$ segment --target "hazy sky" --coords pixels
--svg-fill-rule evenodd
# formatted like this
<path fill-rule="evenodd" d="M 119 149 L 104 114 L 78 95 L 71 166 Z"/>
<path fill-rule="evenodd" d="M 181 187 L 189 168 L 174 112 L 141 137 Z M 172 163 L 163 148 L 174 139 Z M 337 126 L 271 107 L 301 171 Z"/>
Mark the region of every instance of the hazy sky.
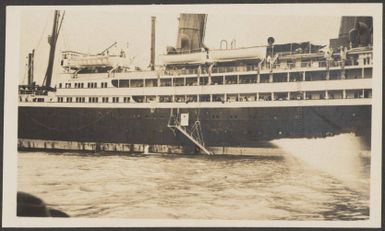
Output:
<path fill-rule="evenodd" d="M 136 65 L 143 67 L 148 66 L 150 58 L 150 30 L 151 16 L 156 16 L 156 55 L 165 53 L 166 46 L 175 46 L 177 34 L 178 18 L 179 13 L 197 12 L 197 10 L 189 11 L 189 7 L 176 9 L 165 6 L 146 8 L 146 6 L 106 8 L 99 6 L 95 7 L 69 8 L 65 10 L 65 16 L 57 47 L 55 72 L 60 72 L 59 59 L 60 51 L 67 50 L 74 50 L 83 52 L 98 53 L 117 40 L 119 47 L 128 49 L 128 56 L 135 57 L 134 61 Z M 277 14 L 273 12 L 257 12 L 252 10 L 238 11 L 231 11 L 231 7 L 223 9 L 219 8 L 209 11 L 206 29 L 205 44 L 212 49 L 219 48 L 219 44 L 222 39 L 230 40 L 235 39 L 237 47 L 261 45 L 266 44 L 267 37 L 274 36 L 276 43 L 311 41 L 316 44 L 327 45 L 330 38 L 337 38 L 341 15 L 312 16 L 311 12 L 305 15 L 298 16 L 295 12 L 291 14 L 290 7 L 285 14 Z M 20 82 L 26 79 L 25 69 L 27 53 L 36 48 L 35 58 L 35 79 L 39 84 L 43 79 L 47 63 L 49 46 L 47 42 L 47 36 L 52 32 L 53 8 L 36 7 L 23 9 L 21 15 L 20 52 Z"/>

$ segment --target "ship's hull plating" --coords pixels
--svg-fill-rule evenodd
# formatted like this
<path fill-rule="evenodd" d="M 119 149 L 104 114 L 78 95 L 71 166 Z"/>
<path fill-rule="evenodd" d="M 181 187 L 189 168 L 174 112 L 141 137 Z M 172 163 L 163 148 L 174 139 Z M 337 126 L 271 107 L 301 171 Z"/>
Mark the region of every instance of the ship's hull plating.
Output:
<path fill-rule="evenodd" d="M 178 113 L 189 113 L 189 127 L 199 118 L 201 124 L 204 141 L 207 147 L 221 147 L 258 148 L 271 146 L 269 141 L 282 138 L 301 138 L 324 137 L 344 133 L 352 132 L 364 139 L 366 148 L 370 148 L 371 118 L 371 106 L 327 106 L 305 107 L 255 108 L 222 108 L 180 109 Z M 179 132 L 174 132 L 167 126 L 172 109 L 92 108 L 73 108 L 65 107 L 61 108 L 47 107 L 19 107 L 18 138 L 24 140 L 36 140 L 67 141 L 84 143 L 91 142 L 98 144 L 108 143 L 180 146 L 184 148 L 183 152 L 196 152 L 194 145 Z M 177 109 L 173 109 L 174 115 Z"/>

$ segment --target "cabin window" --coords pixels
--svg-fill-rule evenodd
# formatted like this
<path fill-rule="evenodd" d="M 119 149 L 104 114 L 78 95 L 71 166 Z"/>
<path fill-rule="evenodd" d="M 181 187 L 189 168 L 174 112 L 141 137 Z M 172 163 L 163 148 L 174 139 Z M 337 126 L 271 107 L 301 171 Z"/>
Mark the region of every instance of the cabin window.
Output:
<path fill-rule="evenodd" d="M 227 94 L 227 96 L 226 101 L 229 102 L 234 102 L 238 101 L 238 94 Z"/>
<path fill-rule="evenodd" d="M 142 103 L 144 102 L 144 96 L 133 96 L 132 99 L 135 101 L 133 102 Z"/>
<path fill-rule="evenodd" d="M 303 93 L 298 91 L 299 92 L 290 92 L 290 96 L 289 99 L 292 100 L 302 100 L 303 98 Z"/>
<path fill-rule="evenodd" d="M 198 78 L 194 77 L 196 78 L 186 78 L 186 85 L 189 86 L 197 86 L 198 84 Z"/>
<path fill-rule="evenodd" d="M 208 83 L 208 77 L 200 77 L 199 80 L 199 85 L 207 85 Z"/>
<path fill-rule="evenodd" d="M 287 73 L 274 73 L 273 76 L 273 82 L 286 82 L 287 80 Z"/>
<path fill-rule="evenodd" d="M 187 98 L 186 103 L 193 102 L 197 102 L 197 96 L 195 95 L 188 95 Z"/>
<path fill-rule="evenodd" d="M 123 98 L 124 102 L 125 103 L 129 103 L 130 101 L 130 97 L 125 97 Z"/>
<path fill-rule="evenodd" d="M 97 84 L 98 83 L 87 83 L 87 87 L 90 88 L 96 88 Z"/>
<path fill-rule="evenodd" d="M 157 87 L 158 85 L 157 83 L 157 79 L 146 79 L 145 82 L 145 86 L 148 87 Z"/>
<path fill-rule="evenodd" d="M 174 78 L 173 80 L 174 86 L 184 86 L 185 82 L 185 78 Z"/>
<path fill-rule="evenodd" d="M 66 102 L 72 102 L 72 97 L 66 97 Z"/>
<path fill-rule="evenodd" d="M 199 95 L 199 101 L 202 102 L 210 102 L 210 95 Z"/>
<path fill-rule="evenodd" d="M 59 83 L 59 88 L 62 88 L 62 83 Z"/>
<path fill-rule="evenodd" d="M 328 91 L 328 98 L 331 99 L 342 99 L 343 97 L 343 91 L 341 90 L 332 90 Z"/>
<path fill-rule="evenodd" d="M 156 101 L 156 96 L 146 96 L 145 98 L 146 102 L 152 102 Z"/>
<path fill-rule="evenodd" d="M 260 93 L 259 96 L 259 100 L 262 101 L 271 101 L 272 99 L 271 97 L 271 93 Z"/>
<path fill-rule="evenodd" d="M 89 97 L 89 98 L 88 102 L 91 103 L 97 103 L 98 101 L 98 97 Z"/>
<path fill-rule="evenodd" d="M 223 76 L 213 76 L 211 79 L 211 84 L 214 85 L 219 85 L 223 84 Z"/>
<path fill-rule="evenodd" d="M 172 96 L 168 95 L 169 96 L 159 96 L 159 102 L 172 102 Z"/>
<path fill-rule="evenodd" d="M 289 75 L 289 81 L 293 82 L 302 81 L 302 73 L 300 72 L 291 72 Z"/>
<path fill-rule="evenodd" d="M 256 94 L 242 94 L 239 96 L 239 100 L 242 101 L 256 101 L 257 99 Z"/>
<path fill-rule="evenodd" d="M 240 75 L 239 78 L 239 83 L 242 84 L 256 83 L 257 77 L 256 75 Z"/>
<path fill-rule="evenodd" d="M 346 93 L 346 97 L 347 99 L 362 98 L 364 97 L 363 94 L 362 90 L 347 90 Z"/>
<path fill-rule="evenodd" d="M 323 91 L 309 91 L 307 92 L 306 93 L 306 98 L 304 99 L 311 100 L 316 100 L 325 99 L 325 92 Z"/>
<path fill-rule="evenodd" d="M 330 70 L 329 73 L 329 80 L 336 80 L 341 79 L 341 70 Z"/>
<path fill-rule="evenodd" d="M 311 72 L 307 72 L 305 75 L 305 81 L 314 81 L 325 80 L 326 78 L 326 72 L 322 71 L 313 71 Z"/>
<path fill-rule="evenodd" d="M 175 102 L 185 102 L 185 95 L 178 95 L 176 96 L 175 97 Z"/>
<path fill-rule="evenodd" d="M 363 90 L 364 94 L 364 98 L 372 98 L 372 89 L 365 89 Z"/>
<path fill-rule="evenodd" d="M 102 102 L 104 103 L 108 103 L 109 99 L 108 97 L 102 97 Z"/>
<path fill-rule="evenodd" d="M 212 95 L 212 101 L 215 102 L 224 102 L 224 94 L 214 94 L 216 95 Z"/>
<path fill-rule="evenodd" d="M 119 97 L 112 97 L 113 104 L 114 103 L 118 103 L 119 101 Z"/>
<path fill-rule="evenodd" d="M 172 86 L 172 82 L 171 79 L 161 79 L 160 82 L 160 86 Z"/>
<path fill-rule="evenodd" d="M 231 75 L 229 76 L 225 76 L 225 83 L 228 84 L 237 84 L 237 76 L 235 75 Z"/>
<path fill-rule="evenodd" d="M 76 97 L 75 100 L 77 103 L 84 103 L 85 101 L 85 97 Z"/>
<path fill-rule="evenodd" d="M 261 74 L 260 77 L 260 82 L 263 83 L 267 83 L 270 81 L 270 77 L 269 74 Z"/>
<path fill-rule="evenodd" d="M 362 70 L 360 69 L 355 69 L 349 70 L 350 69 L 346 70 L 345 71 L 345 75 L 346 79 L 357 79 L 362 77 Z"/>
<path fill-rule="evenodd" d="M 275 93 L 274 95 L 274 99 L 280 101 L 284 100 L 288 100 L 288 93 L 286 92 L 278 92 L 280 93 Z"/>
<path fill-rule="evenodd" d="M 143 81 L 144 83 L 143 79 L 139 80 L 131 80 L 131 87 L 143 87 Z"/>
<path fill-rule="evenodd" d="M 114 87 L 123 88 L 129 87 L 130 86 L 129 82 L 131 81 L 128 80 L 112 80 L 111 82 Z"/>

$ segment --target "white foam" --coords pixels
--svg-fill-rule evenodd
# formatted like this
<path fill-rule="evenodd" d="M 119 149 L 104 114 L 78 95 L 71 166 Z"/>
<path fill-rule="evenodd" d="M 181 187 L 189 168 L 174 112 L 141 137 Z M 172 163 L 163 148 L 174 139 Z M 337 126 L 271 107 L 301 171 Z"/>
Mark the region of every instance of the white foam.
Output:
<path fill-rule="evenodd" d="M 348 186 L 357 188 L 357 184 L 363 176 L 362 175 L 363 164 L 360 155 L 362 150 L 359 138 L 352 133 L 342 134 L 331 137 L 319 138 L 280 139 L 271 141 L 286 153 L 298 159 L 298 163 L 302 163 L 308 167 L 322 171 L 344 182 Z"/>

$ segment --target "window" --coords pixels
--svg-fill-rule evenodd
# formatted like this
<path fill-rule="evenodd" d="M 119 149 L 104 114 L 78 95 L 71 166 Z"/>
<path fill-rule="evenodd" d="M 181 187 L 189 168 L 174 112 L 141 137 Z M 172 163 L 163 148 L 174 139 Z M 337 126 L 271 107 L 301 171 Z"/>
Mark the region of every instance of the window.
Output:
<path fill-rule="evenodd" d="M 62 83 L 59 83 L 59 88 L 62 88 Z"/>
<path fill-rule="evenodd" d="M 113 103 L 118 103 L 119 101 L 119 97 L 112 97 Z"/>
<path fill-rule="evenodd" d="M 75 100 L 75 102 L 80 103 L 84 103 L 85 101 L 85 97 L 76 97 Z"/>
<path fill-rule="evenodd" d="M 89 98 L 88 102 L 91 103 L 97 103 L 98 101 L 98 97 L 89 97 Z"/>
<path fill-rule="evenodd" d="M 124 97 L 124 103 L 129 103 L 130 101 L 130 97 Z"/>
<path fill-rule="evenodd" d="M 66 97 L 66 102 L 72 102 L 72 97 Z"/>
<path fill-rule="evenodd" d="M 89 82 L 88 84 L 87 82 L 87 88 L 96 88 L 97 87 L 97 83 L 93 83 Z"/>
<path fill-rule="evenodd" d="M 101 88 L 107 88 L 107 82 L 102 82 L 101 84 Z"/>
<path fill-rule="evenodd" d="M 104 103 L 108 103 L 109 99 L 108 97 L 102 97 L 102 102 Z"/>

